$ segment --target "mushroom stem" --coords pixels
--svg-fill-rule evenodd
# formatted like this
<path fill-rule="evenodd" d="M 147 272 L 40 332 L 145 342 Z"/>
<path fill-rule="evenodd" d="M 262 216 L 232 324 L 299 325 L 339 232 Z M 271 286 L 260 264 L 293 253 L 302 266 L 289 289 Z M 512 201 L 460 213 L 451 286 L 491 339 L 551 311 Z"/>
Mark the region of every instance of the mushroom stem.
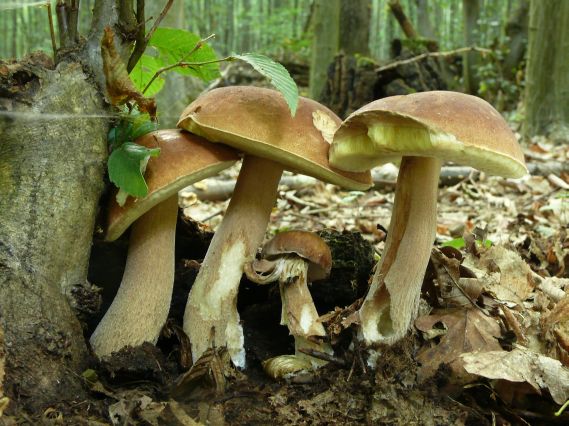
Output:
<path fill-rule="evenodd" d="M 438 159 L 425 157 L 403 157 L 400 168 L 396 189 L 394 206 L 384 251 L 380 262 L 376 269 L 370 289 L 359 312 L 362 334 L 366 343 L 383 343 L 390 344 L 404 337 L 418 310 L 421 288 L 436 233 L 436 212 L 439 175 L 442 162 Z"/>
<path fill-rule="evenodd" d="M 90 338 L 91 345 L 97 356 L 104 357 L 127 346 L 137 346 L 145 342 L 156 343 L 169 311 L 174 279 L 174 259 L 175 233 L 178 207 L 176 195 L 159 204 L 142 216 L 132 225 L 127 260 L 121 284 L 112 303 Z"/>
<path fill-rule="evenodd" d="M 282 274 L 279 285 L 282 303 L 281 324 L 288 327 L 295 340 L 295 355 L 299 358 L 308 360 L 315 367 L 326 364 L 326 362 L 315 358 L 303 353 L 299 349 L 313 349 L 322 352 L 333 353 L 331 347 L 325 343 L 317 343 L 308 339 L 312 336 L 326 337 L 325 329 L 321 323 L 307 284 L 308 262 L 300 257 L 286 259 L 287 269 L 286 273 Z"/>
<path fill-rule="evenodd" d="M 262 243 L 272 208 L 275 203 L 278 185 L 283 169 L 281 165 L 272 161 L 252 156 L 245 156 L 234 193 L 223 219 L 212 240 L 197 277 L 190 292 L 184 315 L 184 329 L 191 341 L 193 361 L 197 361 L 205 351 L 213 346 L 226 346 L 234 364 L 239 367 L 245 367 L 244 337 L 236 306 L 238 289 L 245 262 L 254 258 L 258 246 Z"/>

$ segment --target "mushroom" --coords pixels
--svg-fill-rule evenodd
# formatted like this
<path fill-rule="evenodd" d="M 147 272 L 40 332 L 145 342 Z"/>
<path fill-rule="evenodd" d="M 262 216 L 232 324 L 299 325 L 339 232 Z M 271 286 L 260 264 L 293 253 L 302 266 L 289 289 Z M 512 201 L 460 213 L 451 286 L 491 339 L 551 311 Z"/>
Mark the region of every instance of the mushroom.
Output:
<path fill-rule="evenodd" d="M 213 141 L 229 145 L 245 153 L 241 169 L 233 195 L 222 222 L 214 236 L 189 296 L 184 316 L 184 329 L 190 338 L 194 362 L 211 346 L 226 346 L 235 365 L 245 367 L 244 340 L 236 305 L 239 284 L 245 262 L 252 259 L 263 238 L 277 194 L 277 186 L 284 168 L 352 189 L 362 190 L 371 187 L 370 172 L 360 173 L 339 172 L 328 165 L 329 140 L 341 121 L 334 113 L 317 102 L 300 97 L 296 114 L 293 119 L 282 95 L 278 91 L 254 87 L 227 87 L 213 90 L 201 96 L 185 109 L 177 126 Z"/>
<path fill-rule="evenodd" d="M 323 362 L 302 352 L 301 349 L 312 349 L 326 353 L 332 353 L 331 347 L 323 341 L 319 343 L 317 339 L 327 335 L 321 322 L 308 287 L 308 283 L 324 279 L 329 276 L 332 264 L 331 251 L 325 241 L 315 234 L 307 231 L 285 231 L 278 234 L 265 244 L 262 251 L 262 259 L 253 261 L 245 265 L 244 270 L 249 280 L 259 284 L 265 284 L 278 281 L 282 302 L 281 325 L 286 325 L 295 340 L 295 361 L 288 355 L 283 357 L 287 358 L 286 368 L 274 358 L 264 364 L 267 371 L 273 376 L 268 366 L 277 362 L 280 367 L 277 375 L 280 376 L 312 366 L 315 368 L 323 364 Z"/>
<path fill-rule="evenodd" d="M 359 311 L 362 338 L 368 343 L 392 343 L 404 337 L 418 310 L 421 287 L 436 233 L 436 214 L 438 182 L 442 161 L 448 161 L 469 165 L 487 173 L 514 178 L 527 174 L 523 153 L 514 135 L 501 115 L 487 102 L 476 97 L 454 92 L 434 91 L 385 98 L 372 102 L 350 115 L 336 132 L 330 151 L 330 164 L 343 170 L 356 171 L 366 170 L 376 165 L 401 159 L 392 216 L 384 251 L 368 293 Z"/>
<path fill-rule="evenodd" d="M 127 260 L 121 284 L 115 297 L 90 339 L 91 346 L 98 357 L 104 357 L 129 345 L 136 346 L 146 342 L 155 344 L 169 312 L 174 276 L 174 253 L 175 231 L 178 211 L 177 192 L 186 186 L 211 176 L 232 165 L 238 160 L 237 152 L 229 148 L 212 144 L 200 137 L 180 130 L 159 130 L 137 138 L 136 143 L 149 148 L 160 148 L 160 155 L 148 161 L 145 176 L 148 187 L 148 196 L 138 199 L 129 198 L 123 207 L 118 206 L 114 196 L 109 208 L 106 240 L 114 241 L 132 224 Z"/>

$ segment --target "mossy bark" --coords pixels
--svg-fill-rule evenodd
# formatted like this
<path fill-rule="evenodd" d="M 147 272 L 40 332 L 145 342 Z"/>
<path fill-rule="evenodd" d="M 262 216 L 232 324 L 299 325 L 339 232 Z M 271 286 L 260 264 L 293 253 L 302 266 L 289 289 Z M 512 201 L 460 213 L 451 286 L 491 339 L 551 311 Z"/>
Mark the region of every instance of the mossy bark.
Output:
<path fill-rule="evenodd" d="M 95 84 L 91 82 L 79 63 L 62 63 L 53 71 L 42 66 L 48 61 L 44 57 L 37 61 L 30 60 L 17 64 L 0 64 L 0 92 L 10 92 L 11 97 L 2 99 L 4 114 L 0 114 L 0 281 L 0 330 L 4 335 L 5 367 L 4 392 L 11 400 L 11 409 L 22 409 L 32 412 L 71 401 L 80 402 L 85 395 L 80 374 L 86 366 L 88 353 L 80 325 L 65 295 L 70 294 L 73 286 L 84 284 L 97 206 L 103 187 L 103 175 L 106 156 L 106 134 L 108 126 L 102 96 Z"/>

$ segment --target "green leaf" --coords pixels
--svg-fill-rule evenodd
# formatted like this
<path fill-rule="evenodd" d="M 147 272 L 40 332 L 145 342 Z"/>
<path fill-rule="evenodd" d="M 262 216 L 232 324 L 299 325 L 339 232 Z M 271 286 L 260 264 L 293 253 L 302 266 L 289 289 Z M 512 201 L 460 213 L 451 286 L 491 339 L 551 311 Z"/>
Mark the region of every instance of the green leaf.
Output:
<path fill-rule="evenodd" d="M 452 247 L 456 249 L 460 249 L 464 247 L 465 247 L 465 242 L 464 240 L 461 236 L 460 238 L 456 238 L 452 240 L 444 242 L 441 246 L 442 247 Z"/>
<path fill-rule="evenodd" d="M 189 54 L 196 45 L 201 39 L 198 35 L 185 30 L 170 28 L 158 28 L 151 38 L 148 45 L 157 49 L 160 57 L 166 65 L 171 65 L 180 61 L 189 62 L 205 62 L 217 60 L 217 56 L 213 48 L 206 43 L 194 52 Z M 192 67 L 177 67 L 172 70 L 183 75 L 190 75 L 199 78 L 205 81 L 210 81 L 220 76 L 219 63 L 213 63 Z"/>
<path fill-rule="evenodd" d="M 160 151 L 158 148 L 150 149 L 131 142 L 125 142 L 111 153 L 109 157 L 108 164 L 109 178 L 119 189 L 135 197 L 142 197 L 146 196 L 148 192 L 148 188 L 144 179 L 143 175 L 148 159 L 152 156 L 158 156 Z"/>
<path fill-rule="evenodd" d="M 129 75 L 137 90 L 142 91 L 151 79 L 159 69 L 165 66 L 165 64 L 162 59 L 145 54 L 143 54 Z M 146 97 L 151 97 L 161 90 L 165 83 L 165 80 L 159 75 L 152 83 L 144 94 Z"/>
<path fill-rule="evenodd" d="M 264 76 L 268 78 L 275 88 L 282 93 L 290 109 L 292 117 L 294 117 L 297 108 L 299 95 L 298 88 L 296 84 L 285 67 L 266 56 L 252 53 L 247 53 L 239 55 L 233 55 L 233 57 L 244 61 L 250 64 L 256 70 Z"/>
<path fill-rule="evenodd" d="M 129 140 L 133 141 L 142 136 L 153 131 L 157 130 L 158 126 L 156 122 L 151 121 L 147 116 L 145 120 L 136 120 L 133 124 L 131 134 L 130 133 L 131 139 Z"/>

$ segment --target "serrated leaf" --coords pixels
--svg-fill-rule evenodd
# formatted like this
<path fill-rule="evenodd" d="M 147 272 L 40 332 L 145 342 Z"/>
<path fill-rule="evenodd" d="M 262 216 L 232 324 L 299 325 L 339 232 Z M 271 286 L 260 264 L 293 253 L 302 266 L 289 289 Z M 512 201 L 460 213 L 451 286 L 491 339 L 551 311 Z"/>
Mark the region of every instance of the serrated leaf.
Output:
<path fill-rule="evenodd" d="M 298 103 L 298 96 L 299 98 L 298 87 L 284 66 L 268 57 L 263 55 L 251 53 L 246 53 L 239 55 L 233 55 L 233 57 L 244 61 L 251 65 L 256 70 L 264 76 L 268 78 L 273 86 L 282 93 L 290 109 L 292 117 L 295 115 Z"/>
<path fill-rule="evenodd" d="M 138 91 L 142 91 L 151 79 L 159 69 L 165 66 L 165 64 L 162 59 L 145 54 L 143 54 L 129 75 Z M 146 91 L 145 96 L 153 96 L 161 90 L 165 83 L 165 80 L 159 75 L 152 83 Z"/>
<path fill-rule="evenodd" d="M 142 197 L 146 196 L 148 192 L 148 188 L 144 179 L 143 174 L 147 162 L 150 157 L 159 155 L 160 150 L 158 148 L 150 149 L 131 142 L 126 142 L 112 152 L 109 157 L 108 164 L 109 178 L 115 185 L 123 191 L 135 197 Z"/>
<path fill-rule="evenodd" d="M 191 51 L 201 39 L 198 35 L 185 30 L 170 28 L 158 28 L 155 32 L 150 40 L 148 45 L 157 49 L 159 53 L 159 57 L 168 65 L 174 64 L 180 61 L 189 62 L 204 62 L 216 60 L 217 56 L 213 48 L 206 43 L 194 52 L 189 54 Z M 210 81 L 220 76 L 219 63 L 212 63 L 194 67 L 178 67 L 173 69 L 174 72 L 185 75 L 189 75 L 197 77 L 205 81 Z"/>

